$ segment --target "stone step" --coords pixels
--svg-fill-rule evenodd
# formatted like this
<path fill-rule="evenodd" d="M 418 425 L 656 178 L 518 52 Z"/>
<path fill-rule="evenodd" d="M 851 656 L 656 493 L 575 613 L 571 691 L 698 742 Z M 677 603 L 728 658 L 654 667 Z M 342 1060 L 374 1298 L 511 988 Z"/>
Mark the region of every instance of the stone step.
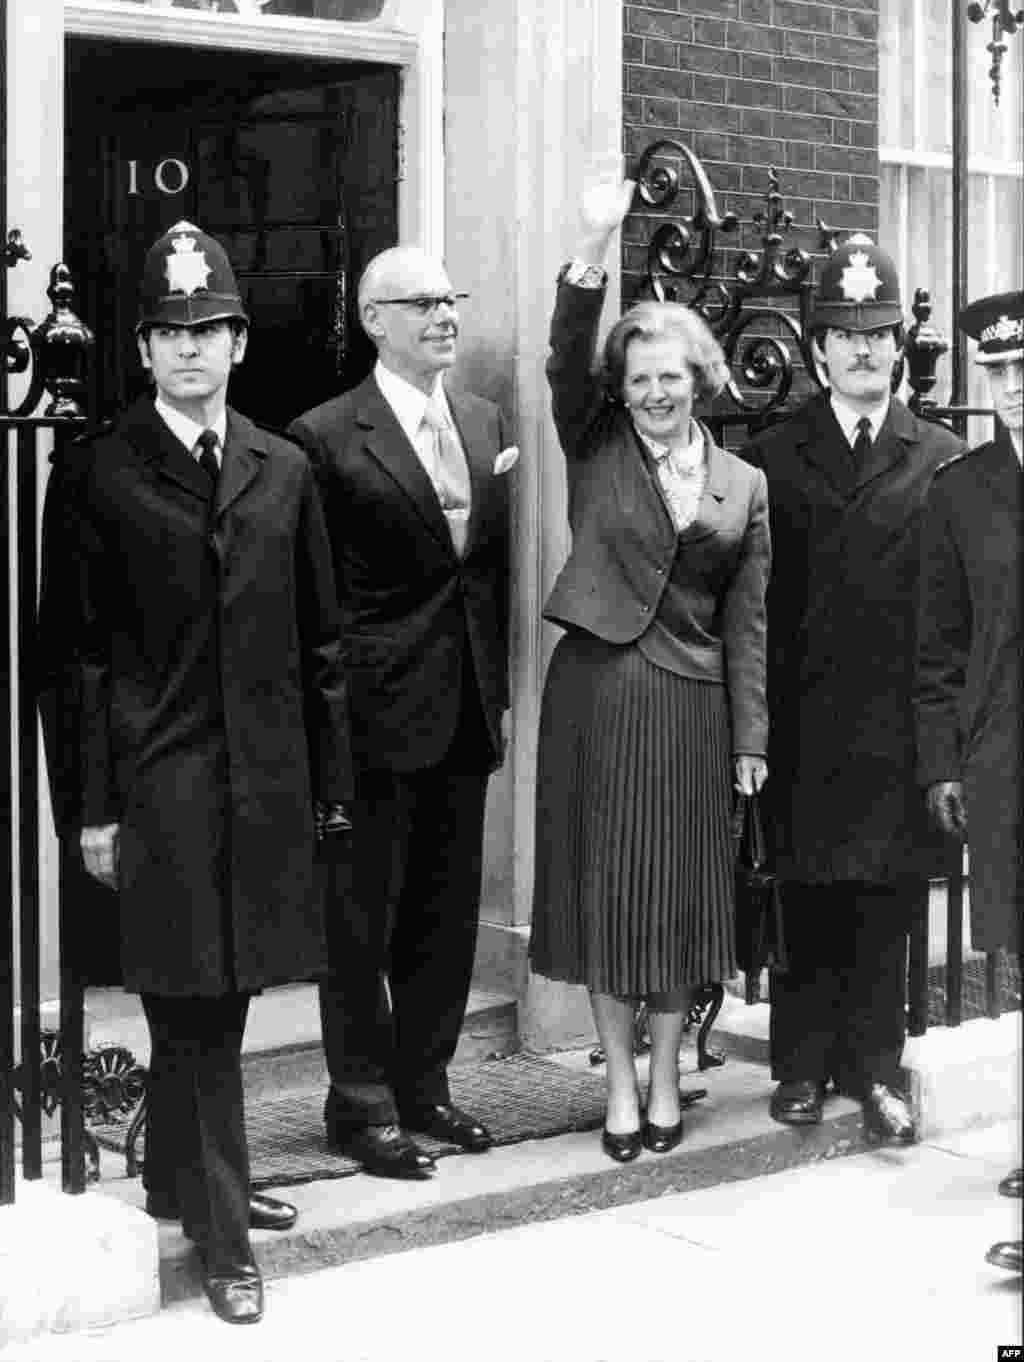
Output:
<path fill-rule="evenodd" d="M 399 1182 L 360 1174 L 273 1189 L 299 1207 L 300 1218 L 293 1230 L 283 1234 L 254 1232 L 254 1245 L 262 1270 L 272 1278 L 424 1245 L 471 1237 L 477 1234 L 747 1178 L 859 1151 L 865 1147 L 858 1105 L 844 1098 L 829 1099 L 821 1126 L 798 1129 L 777 1125 L 767 1113 L 772 1084 L 764 1067 L 736 1058 L 699 1076 L 685 1051 L 682 1088 L 707 1087 L 708 1097 L 687 1111 L 684 1143 L 667 1156 L 645 1153 L 634 1163 L 620 1166 L 601 1152 L 598 1132 L 574 1133 L 497 1148 L 482 1156 L 459 1155 L 441 1159 L 435 1178 L 425 1182 Z M 194 1255 L 176 1226 L 160 1224 L 160 1268 L 163 1299 L 168 1302 L 199 1294 Z M 113 1176 L 117 1165 L 105 1161 L 103 1191 L 140 1206 L 143 1192 L 138 1181 Z M 588 1052 L 580 1051 L 560 1061 L 585 1066 Z"/>

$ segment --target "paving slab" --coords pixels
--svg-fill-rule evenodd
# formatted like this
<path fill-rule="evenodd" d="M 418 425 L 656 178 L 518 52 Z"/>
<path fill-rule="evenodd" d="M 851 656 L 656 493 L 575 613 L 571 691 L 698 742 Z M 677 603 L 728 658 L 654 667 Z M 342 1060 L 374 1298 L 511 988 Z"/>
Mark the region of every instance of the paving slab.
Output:
<path fill-rule="evenodd" d="M 273 1362 L 308 1354 L 323 1362 L 667 1362 L 883 1362 L 921 1358 L 934 1362 L 994 1362 L 997 1344 L 1021 1344 L 1020 1280 L 983 1264 L 995 1197 L 987 1157 L 921 1146 L 809 1165 L 734 1185 L 703 1189 L 638 1204 L 368 1259 L 268 1283 L 266 1319 L 254 1329 L 231 1329 L 215 1319 L 204 1303 L 189 1300 L 167 1308 L 158 1317 L 70 1338 L 49 1337 L 0 1354 L 4 1362 L 126 1362 L 215 1357 L 221 1362 Z M 1007 1126 L 992 1142 L 1011 1148 L 1015 1133 Z"/>

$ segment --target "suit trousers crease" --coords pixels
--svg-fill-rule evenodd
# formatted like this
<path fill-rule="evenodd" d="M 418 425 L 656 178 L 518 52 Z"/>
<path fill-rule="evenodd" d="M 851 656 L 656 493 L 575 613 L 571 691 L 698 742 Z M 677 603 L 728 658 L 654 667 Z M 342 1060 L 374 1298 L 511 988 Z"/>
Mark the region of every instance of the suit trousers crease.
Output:
<path fill-rule="evenodd" d="M 249 1166 L 244 1114 L 241 1051 L 249 1000 L 248 994 L 230 994 L 219 997 L 164 997 L 143 993 L 141 1000 L 151 1034 L 151 1061 L 147 1089 L 146 1185 L 151 1194 L 176 1206 L 186 1229 L 203 1249 L 208 1272 L 214 1273 L 253 1262 L 248 1233 Z"/>
<path fill-rule="evenodd" d="M 770 1043 L 773 1078 L 779 1081 L 834 1081 L 845 1092 L 858 1097 L 874 1081 L 898 1086 L 905 1032 L 908 932 L 914 917 L 927 912 L 928 881 L 910 877 L 897 883 L 880 885 L 845 882 L 826 884 L 785 883 L 781 889 L 789 969 L 771 979 Z"/>
<path fill-rule="evenodd" d="M 450 1101 L 446 1068 L 455 1053 L 468 999 L 477 939 L 486 787 L 495 756 L 474 682 L 465 686 L 458 727 L 444 759 L 433 767 L 405 773 L 357 765 L 352 844 L 331 851 L 327 925 L 329 972 L 320 984 L 321 1023 L 330 1083 L 327 1118 L 333 1126 L 351 1128 L 396 1122 L 413 1107 Z"/>

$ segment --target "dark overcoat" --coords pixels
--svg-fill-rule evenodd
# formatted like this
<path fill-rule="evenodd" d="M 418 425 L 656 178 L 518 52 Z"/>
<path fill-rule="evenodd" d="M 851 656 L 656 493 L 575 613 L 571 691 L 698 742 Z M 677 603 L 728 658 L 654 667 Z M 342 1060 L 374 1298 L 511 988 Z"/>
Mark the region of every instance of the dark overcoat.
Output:
<path fill-rule="evenodd" d="M 345 689 L 341 671 L 337 605 L 326 529 L 311 469 L 302 452 L 230 410 L 220 479 L 213 506 L 207 476 L 145 398 L 126 411 L 113 430 L 67 451 L 48 489 L 41 630 L 41 701 L 58 826 L 72 840 L 80 827 L 120 823 L 118 917 L 121 976 L 127 989 L 169 996 L 218 995 L 235 988 L 246 991 L 318 973 L 324 966 L 322 898 L 315 862 L 313 796 L 343 801 L 351 796 Z M 76 963 L 86 982 L 110 979 L 109 962 L 90 961 L 86 950 Z"/>
<path fill-rule="evenodd" d="M 342 617 L 353 749 L 357 760 L 375 769 L 409 772 L 433 766 L 447 753 L 460 714 L 463 678 L 473 669 L 493 753 L 502 753 L 501 717 L 508 704 L 507 649 L 510 477 L 494 467 L 507 438 L 501 410 L 476 394 L 446 388 L 446 397 L 466 455 L 471 485 L 471 507 L 464 553 L 457 556 L 438 496 L 416 452 L 371 374 L 359 386 L 298 417 L 287 432 L 304 446 L 317 471 L 331 537 Z"/>
<path fill-rule="evenodd" d="M 939 874 L 943 865 L 941 841 L 929 828 L 916 776 L 912 704 L 920 527 L 923 505 L 935 468 L 964 447 L 946 428 L 920 421 L 895 398 L 865 463 L 857 470 L 827 395 L 818 395 L 788 420 L 747 445 L 743 455 L 767 472 L 774 562 L 768 592 L 769 779 L 766 794 L 779 874 L 796 881 L 888 883 L 907 875 Z"/>
<path fill-rule="evenodd" d="M 1008 435 L 1002 430 L 999 438 L 939 470 L 929 495 L 923 530 L 917 678 L 915 696 L 918 742 L 918 776 L 923 787 L 938 781 L 962 781 L 967 810 L 972 944 L 976 950 L 1020 949 L 1024 886 L 1022 869 L 1021 598 L 1022 473 Z"/>

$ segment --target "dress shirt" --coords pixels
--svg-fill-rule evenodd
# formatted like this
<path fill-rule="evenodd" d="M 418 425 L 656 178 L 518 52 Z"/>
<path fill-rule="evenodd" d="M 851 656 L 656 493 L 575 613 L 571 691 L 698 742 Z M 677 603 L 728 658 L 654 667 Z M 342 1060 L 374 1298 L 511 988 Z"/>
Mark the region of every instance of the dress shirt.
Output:
<path fill-rule="evenodd" d="M 218 437 L 218 448 L 215 455 L 219 465 L 222 461 L 226 435 L 227 419 L 226 410 L 222 410 L 218 417 L 210 424 L 201 424 L 184 415 L 157 396 L 154 405 L 157 412 L 171 431 L 195 458 L 199 436 L 207 429 L 212 430 Z"/>
<path fill-rule="evenodd" d="M 383 396 L 392 410 L 403 432 L 409 440 L 430 480 L 440 495 L 437 460 L 437 445 L 435 432 L 423 423 L 429 396 L 386 367 L 378 360 L 374 370 L 374 378 Z M 447 417 L 451 435 L 461 450 L 462 443 L 450 411 L 439 375 L 431 396 Z"/>
<path fill-rule="evenodd" d="M 866 412 L 855 409 L 832 390 L 829 400 L 834 414 L 848 443 L 852 449 L 858 434 L 858 423 L 862 417 L 866 416 L 870 424 L 869 434 L 873 445 L 876 440 L 887 415 L 889 406 L 889 398 L 871 410 Z"/>
<path fill-rule="evenodd" d="M 700 428 L 691 419 L 688 444 L 676 450 L 635 431 L 654 461 L 660 485 L 677 533 L 683 532 L 696 518 L 700 500 L 706 483 L 707 469 L 705 442 Z"/>

